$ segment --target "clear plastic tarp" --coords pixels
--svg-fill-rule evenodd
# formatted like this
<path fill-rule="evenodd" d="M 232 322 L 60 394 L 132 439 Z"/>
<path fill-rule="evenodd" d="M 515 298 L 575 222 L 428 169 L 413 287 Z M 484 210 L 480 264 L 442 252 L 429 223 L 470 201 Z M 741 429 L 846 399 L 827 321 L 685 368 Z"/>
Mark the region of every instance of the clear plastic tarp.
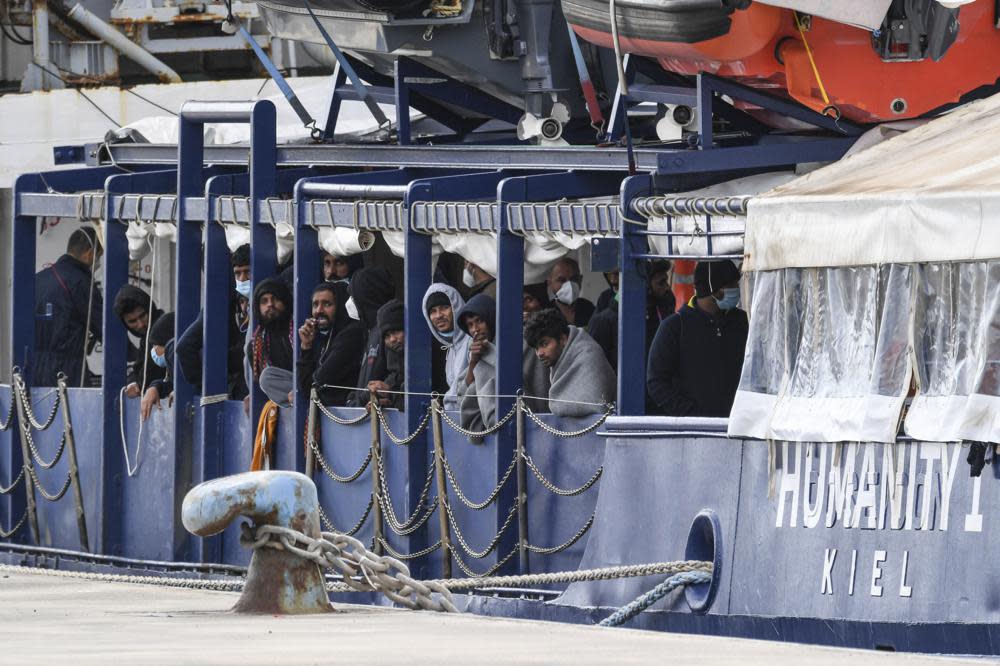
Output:
<path fill-rule="evenodd" d="M 780 270 L 758 273 L 755 278 L 748 343 L 742 378 L 729 422 L 729 436 L 809 442 L 864 441 L 891 442 L 896 440 L 899 417 L 911 381 L 910 338 L 913 268 L 903 265 Z"/>

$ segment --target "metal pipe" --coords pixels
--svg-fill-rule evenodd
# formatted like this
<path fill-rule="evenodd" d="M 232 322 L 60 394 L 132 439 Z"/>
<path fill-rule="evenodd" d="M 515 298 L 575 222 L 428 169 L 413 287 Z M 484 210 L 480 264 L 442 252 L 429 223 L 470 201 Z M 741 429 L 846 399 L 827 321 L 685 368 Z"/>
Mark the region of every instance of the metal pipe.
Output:
<path fill-rule="evenodd" d="M 344 183 L 334 183 L 312 182 L 306 181 L 299 186 L 299 192 L 301 196 L 311 198 L 342 199 L 403 199 L 409 185 L 383 185 Z"/>
<path fill-rule="evenodd" d="M 745 216 L 752 196 L 714 197 L 668 196 L 638 197 L 631 204 L 631 211 L 643 217 L 670 215 L 708 215 L 731 216 Z"/>
<path fill-rule="evenodd" d="M 444 457 L 441 416 L 438 409 L 442 407 L 440 398 L 435 398 L 432 420 L 436 485 L 439 505 L 438 510 L 440 533 L 442 548 L 443 578 L 452 578 L 451 546 L 450 531 L 447 510 L 448 498 L 446 481 L 444 475 L 443 461 Z"/>
<path fill-rule="evenodd" d="M 519 560 L 519 573 L 523 575 L 530 572 L 529 553 L 527 549 L 528 541 L 527 486 L 527 478 L 525 460 L 525 425 L 523 403 L 523 397 L 519 395 L 516 402 L 516 452 L 517 488 L 518 544 Z"/>
<path fill-rule="evenodd" d="M 371 475 L 372 479 L 373 509 L 373 550 L 378 556 L 383 554 L 382 540 L 383 536 L 383 519 L 381 507 L 381 498 L 380 473 L 382 465 L 380 437 L 380 424 L 376 409 L 378 398 L 377 394 L 373 389 L 370 393 L 369 411 L 370 409 L 372 466 Z"/>
<path fill-rule="evenodd" d="M 82 491 L 79 476 L 79 471 L 72 425 L 65 379 L 61 375 L 57 380 L 59 398 L 61 405 L 69 467 L 70 480 L 73 488 L 75 509 L 77 520 L 81 548 L 85 551 L 90 552 Z"/>
<path fill-rule="evenodd" d="M 305 475 L 312 479 L 314 471 L 315 459 L 314 448 L 317 444 L 316 434 L 317 410 L 316 402 L 318 399 L 317 389 L 313 387 L 310 392 L 310 401 L 307 420 L 307 444 L 305 454 Z"/>
<path fill-rule="evenodd" d="M 49 70 L 51 72 L 49 24 L 49 12 L 46 0 L 33 0 L 32 7 L 32 23 L 33 35 L 32 39 L 33 55 L 33 60 L 40 70 L 38 79 L 41 83 L 41 90 L 49 90 L 53 87 Z"/>
<path fill-rule="evenodd" d="M 193 122 L 210 123 L 249 123 L 256 102 L 252 101 L 188 101 L 181 105 L 180 117 Z"/>
<path fill-rule="evenodd" d="M 75 21 L 116 50 L 156 76 L 164 83 L 181 83 L 182 79 L 174 70 L 140 46 L 131 41 L 124 35 L 78 3 L 68 12 L 68 17 Z"/>

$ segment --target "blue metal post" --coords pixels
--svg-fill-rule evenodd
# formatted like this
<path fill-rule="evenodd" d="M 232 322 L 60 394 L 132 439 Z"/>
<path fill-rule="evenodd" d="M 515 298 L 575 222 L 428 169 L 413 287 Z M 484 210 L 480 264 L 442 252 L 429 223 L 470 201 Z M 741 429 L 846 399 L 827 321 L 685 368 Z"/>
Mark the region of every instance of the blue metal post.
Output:
<path fill-rule="evenodd" d="M 397 124 L 398 145 L 409 145 L 411 141 L 410 110 L 410 103 L 409 87 L 406 81 L 406 76 L 409 70 L 409 60 L 405 58 L 397 58 L 394 67 L 394 79 L 395 101 Z"/>
<path fill-rule="evenodd" d="M 335 67 L 331 80 L 332 87 L 331 94 L 331 98 L 325 125 L 324 134 L 327 139 L 332 140 L 334 137 L 341 107 L 343 101 L 338 91 L 341 86 L 343 86 L 346 80 L 346 74 L 338 63 Z"/>
<path fill-rule="evenodd" d="M 115 197 L 127 194 L 170 193 L 176 182 L 175 169 L 137 174 L 125 174 L 108 177 L 105 186 L 104 269 L 103 374 L 102 379 L 104 472 L 103 476 L 102 511 L 104 517 L 102 534 L 98 536 L 98 551 L 113 554 L 121 554 L 123 546 L 121 524 L 114 519 L 119 513 L 123 499 L 123 485 L 126 480 L 125 461 L 123 457 L 120 427 L 120 412 L 125 406 L 119 400 L 126 373 L 128 339 L 126 330 L 113 310 L 114 295 L 128 282 L 129 255 L 124 222 L 115 219 Z M 134 463 L 135 452 L 130 451 Z"/>
<path fill-rule="evenodd" d="M 646 349 L 646 329 L 644 324 L 636 326 L 636 322 L 645 322 L 646 294 L 646 282 L 643 271 L 639 271 L 639 261 L 632 258 L 633 254 L 648 254 L 648 239 L 635 233 L 636 227 L 623 220 L 621 226 L 619 292 L 618 345 L 618 391 L 617 414 L 622 415 L 643 415 L 645 410 L 645 380 L 646 374 L 645 353 L 634 353 Z M 652 178 L 647 174 L 628 177 L 622 182 L 620 203 L 623 218 L 633 218 L 630 208 L 631 202 L 637 196 L 649 194 L 652 188 Z"/>

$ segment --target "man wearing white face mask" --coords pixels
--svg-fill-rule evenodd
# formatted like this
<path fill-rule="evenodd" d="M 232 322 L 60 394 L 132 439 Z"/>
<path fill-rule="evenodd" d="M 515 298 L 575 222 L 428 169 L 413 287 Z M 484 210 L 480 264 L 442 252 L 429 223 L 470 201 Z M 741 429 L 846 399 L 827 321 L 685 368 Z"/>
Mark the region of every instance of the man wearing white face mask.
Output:
<path fill-rule="evenodd" d="M 588 300 L 580 297 L 582 282 L 582 276 L 578 262 L 570 257 L 562 257 L 551 267 L 547 281 L 548 296 L 564 317 L 568 324 L 583 328 L 587 326 L 595 310 L 595 306 Z"/>
<path fill-rule="evenodd" d="M 467 260 L 464 266 L 462 279 L 463 285 L 469 289 L 468 300 L 480 293 L 484 293 L 492 298 L 496 299 L 496 279 L 477 265 Z"/>
<path fill-rule="evenodd" d="M 696 295 L 677 312 L 661 322 L 651 345 L 647 366 L 647 387 L 650 398 L 662 412 L 670 416 L 728 417 L 739 382 L 748 332 L 748 320 L 745 312 L 739 308 L 739 270 L 732 261 L 698 262 L 694 276 Z"/>

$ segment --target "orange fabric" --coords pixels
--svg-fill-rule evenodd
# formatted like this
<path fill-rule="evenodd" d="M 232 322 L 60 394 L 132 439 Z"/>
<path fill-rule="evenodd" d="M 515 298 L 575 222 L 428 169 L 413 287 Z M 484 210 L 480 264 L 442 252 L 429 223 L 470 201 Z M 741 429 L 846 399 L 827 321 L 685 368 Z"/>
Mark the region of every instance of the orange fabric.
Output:
<path fill-rule="evenodd" d="M 279 405 L 269 400 L 265 404 L 259 420 L 253 450 L 250 471 L 260 471 L 264 469 L 265 461 L 271 459 L 273 444 L 276 438 Z"/>
<path fill-rule="evenodd" d="M 673 273 L 672 290 L 675 297 L 677 311 L 695 295 L 694 280 L 694 273 L 697 262 L 693 260 L 674 260 L 672 263 Z"/>

